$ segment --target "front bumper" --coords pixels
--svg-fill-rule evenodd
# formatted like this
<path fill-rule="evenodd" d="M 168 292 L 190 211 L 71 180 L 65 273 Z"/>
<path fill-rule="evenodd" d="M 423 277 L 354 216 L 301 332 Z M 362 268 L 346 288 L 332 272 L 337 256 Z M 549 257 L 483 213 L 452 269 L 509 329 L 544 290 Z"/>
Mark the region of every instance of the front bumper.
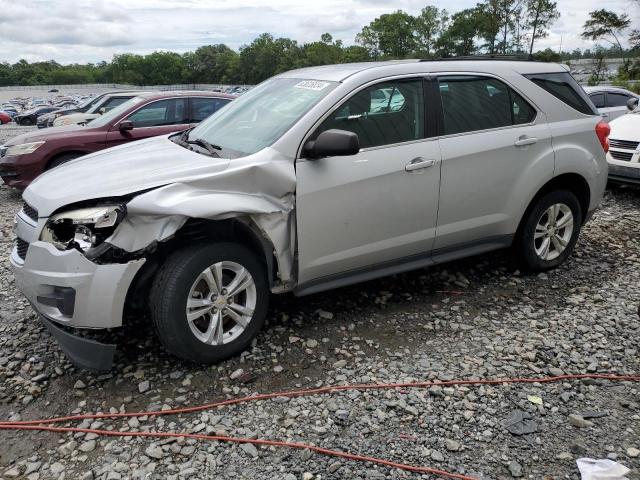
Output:
<path fill-rule="evenodd" d="M 608 175 L 609 179 L 614 181 L 621 182 L 635 183 L 640 184 L 640 163 L 629 163 L 627 167 L 627 165 L 621 165 L 609 163 L 609 171 Z"/>
<path fill-rule="evenodd" d="M 82 328 L 113 328 L 121 326 L 125 300 L 131 282 L 146 260 L 141 259 L 121 264 L 96 264 L 87 259 L 77 250 L 60 251 L 47 242 L 37 241 L 29 244 L 24 261 L 20 257 L 16 246 L 11 253 L 11 262 L 17 286 L 38 312 L 51 320 L 67 326 Z"/>
<path fill-rule="evenodd" d="M 77 250 L 60 251 L 47 242 L 34 241 L 38 231 L 18 214 L 16 229 L 22 248 L 17 245 L 12 251 L 10 261 L 17 286 L 29 301 L 36 312 L 42 317 L 45 324 L 72 362 L 80 367 L 101 370 L 110 368 L 115 349 L 114 345 L 104 344 L 69 333 L 64 327 L 96 329 L 121 327 L 126 297 L 130 286 L 135 276 L 146 260 L 141 259 L 121 264 L 95 264 Z"/>
<path fill-rule="evenodd" d="M 0 158 L 0 176 L 6 185 L 15 188 L 24 189 L 38 176 L 44 171 L 45 161 L 41 154 L 36 152 L 29 154 L 16 156 L 4 157 Z"/>

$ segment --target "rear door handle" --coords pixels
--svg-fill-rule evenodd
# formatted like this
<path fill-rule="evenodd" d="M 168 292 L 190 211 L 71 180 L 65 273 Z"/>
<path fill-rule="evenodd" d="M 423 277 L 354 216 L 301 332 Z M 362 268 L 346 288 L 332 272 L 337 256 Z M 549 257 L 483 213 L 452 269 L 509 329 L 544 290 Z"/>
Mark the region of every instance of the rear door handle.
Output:
<path fill-rule="evenodd" d="M 409 172 L 426 168 L 433 166 L 437 162 L 433 159 L 425 159 L 421 157 L 417 157 L 409 162 L 405 167 L 405 171 Z"/>
<path fill-rule="evenodd" d="M 538 139 L 534 137 L 520 136 L 514 143 L 514 145 L 518 147 L 531 145 L 537 143 Z"/>

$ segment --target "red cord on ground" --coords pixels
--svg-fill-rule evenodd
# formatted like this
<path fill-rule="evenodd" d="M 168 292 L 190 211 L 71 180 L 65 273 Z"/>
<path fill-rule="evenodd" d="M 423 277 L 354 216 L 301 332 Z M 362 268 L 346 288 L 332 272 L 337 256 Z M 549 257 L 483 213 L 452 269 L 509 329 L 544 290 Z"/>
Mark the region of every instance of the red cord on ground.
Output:
<path fill-rule="evenodd" d="M 306 389 L 275 393 L 262 394 L 217 402 L 198 406 L 159 411 L 116 413 L 104 413 L 77 415 L 47 419 L 26 421 L 0 422 L 0 430 L 32 430 L 58 432 L 89 433 L 106 436 L 135 437 L 180 437 L 214 441 L 238 443 L 250 443 L 258 445 L 306 449 L 325 455 L 339 457 L 351 460 L 372 463 L 417 473 L 427 473 L 462 480 L 478 480 L 473 477 L 444 471 L 428 467 L 408 465 L 378 458 L 352 454 L 301 443 L 271 440 L 174 432 L 155 432 L 129 431 L 125 432 L 96 429 L 86 429 L 74 427 L 56 427 L 47 425 L 64 422 L 103 418 L 117 418 L 170 415 L 195 412 L 232 405 L 281 397 L 295 397 L 331 393 L 348 390 L 362 390 L 416 388 L 426 388 L 434 386 L 473 385 L 494 385 L 520 383 L 549 383 L 567 380 L 594 379 L 613 381 L 623 381 L 640 382 L 640 375 L 583 374 L 548 377 L 438 381 L 385 384 L 367 384 L 345 385 Z"/>

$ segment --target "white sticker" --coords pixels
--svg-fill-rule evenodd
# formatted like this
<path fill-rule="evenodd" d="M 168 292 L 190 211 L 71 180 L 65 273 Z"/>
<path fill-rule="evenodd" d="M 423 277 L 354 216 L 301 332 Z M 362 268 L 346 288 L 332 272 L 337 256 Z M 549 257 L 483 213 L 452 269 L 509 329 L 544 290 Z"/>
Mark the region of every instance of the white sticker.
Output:
<path fill-rule="evenodd" d="M 319 91 L 325 88 L 330 85 L 330 82 L 325 82 L 310 80 L 305 80 L 295 85 L 295 88 L 298 88 L 310 90 Z"/>

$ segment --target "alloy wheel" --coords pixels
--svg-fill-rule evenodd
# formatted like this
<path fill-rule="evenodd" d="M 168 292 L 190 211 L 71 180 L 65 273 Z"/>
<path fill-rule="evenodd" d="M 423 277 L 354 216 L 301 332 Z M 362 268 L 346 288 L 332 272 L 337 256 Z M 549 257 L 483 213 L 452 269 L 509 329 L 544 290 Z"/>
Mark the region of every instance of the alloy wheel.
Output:
<path fill-rule="evenodd" d="M 186 305 L 186 318 L 192 332 L 201 342 L 210 345 L 223 345 L 231 342 L 240 336 L 251 321 L 256 307 L 257 293 L 255 282 L 249 270 L 236 262 L 228 261 L 223 261 L 214 264 L 202 271 L 193 284 L 190 290 Z"/>
<path fill-rule="evenodd" d="M 534 248 L 538 256 L 543 260 L 550 261 L 559 257 L 566 249 L 573 235 L 574 223 L 573 211 L 566 205 L 562 203 L 558 203 L 549 207 L 541 216 L 536 225 L 534 236 Z"/>

